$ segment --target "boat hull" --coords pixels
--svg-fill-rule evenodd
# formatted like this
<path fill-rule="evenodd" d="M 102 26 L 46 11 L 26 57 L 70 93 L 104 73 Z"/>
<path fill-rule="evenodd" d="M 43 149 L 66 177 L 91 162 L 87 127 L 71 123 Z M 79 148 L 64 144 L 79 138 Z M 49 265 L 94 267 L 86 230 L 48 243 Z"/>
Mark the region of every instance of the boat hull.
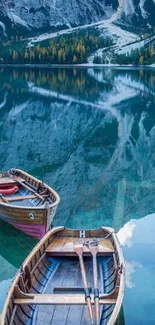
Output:
<path fill-rule="evenodd" d="M 58 195 L 52 188 L 30 175 L 20 170 L 15 169 L 9 172 L 0 174 L 0 185 L 3 187 L 10 185 L 19 185 L 19 190 L 16 194 L 11 196 L 9 195 L 3 196 L 3 193 L 0 197 L 0 218 L 4 221 L 10 224 L 16 228 L 33 237 L 40 239 L 44 236 L 50 227 L 56 212 L 57 206 L 59 203 L 60 199 Z"/>
<path fill-rule="evenodd" d="M 21 231 L 35 238 L 40 240 L 46 233 L 48 230 L 51 224 L 56 212 L 56 207 L 55 209 L 51 209 L 50 213 L 44 209 L 31 209 L 11 208 L 7 207 L 7 208 L 0 206 L 0 218 L 4 221 L 10 224 Z"/>
<path fill-rule="evenodd" d="M 37 239 L 41 239 L 46 233 L 46 226 L 44 225 L 30 225 L 16 224 L 15 227 L 16 228 L 28 235 L 29 235 Z"/>

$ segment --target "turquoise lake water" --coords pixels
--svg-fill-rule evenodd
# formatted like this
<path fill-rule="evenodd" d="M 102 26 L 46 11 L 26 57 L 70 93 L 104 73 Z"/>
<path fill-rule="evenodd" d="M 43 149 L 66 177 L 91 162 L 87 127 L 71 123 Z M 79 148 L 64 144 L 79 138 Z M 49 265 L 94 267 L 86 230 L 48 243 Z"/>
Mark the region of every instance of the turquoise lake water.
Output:
<path fill-rule="evenodd" d="M 61 202 L 54 221 L 54 225 L 64 225 L 71 228 L 96 228 L 102 225 L 114 227 L 118 231 L 118 235 L 123 248 L 126 265 L 126 289 L 123 307 L 124 319 L 119 325 L 151 325 L 155 323 L 155 239 L 154 235 L 155 223 L 155 129 L 155 69 L 94 69 L 78 68 L 70 69 L 64 68 L 44 69 L 0 68 L 0 170 L 3 171 L 13 167 L 23 169 L 51 185 L 60 194 Z M 36 241 L 0 221 L 0 312 L 3 305 L 7 290 L 15 274 L 16 270 L 33 247 Z"/>

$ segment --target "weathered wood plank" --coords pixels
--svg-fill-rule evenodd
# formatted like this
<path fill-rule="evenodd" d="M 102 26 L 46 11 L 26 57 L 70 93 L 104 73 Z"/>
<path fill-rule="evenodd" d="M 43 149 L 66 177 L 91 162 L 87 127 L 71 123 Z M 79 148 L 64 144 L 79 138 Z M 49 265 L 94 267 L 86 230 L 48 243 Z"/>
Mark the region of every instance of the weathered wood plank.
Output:
<path fill-rule="evenodd" d="M 65 325 L 73 325 L 71 324 L 80 325 L 81 323 L 81 321 L 83 313 L 85 307 L 83 306 L 78 305 L 76 306 L 70 306 L 68 316 Z M 78 260 L 77 265 L 77 272 L 75 284 L 76 286 L 83 287 L 83 283 L 82 279 L 80 266 Z"/>
<path fill-rule="evenodd" d="M 75 285 L 76 281 L 76 279 L 78 271 L 78 266 L 77 268 L 78 263 L 74 261 L 71 261 L 71 263 L 63 263 L 68 265 L 65 266 L 69 266 L 66 268 L 68 269 L 67 273 L 67 277 L 65 276 L 62 282 L 62 285 L 67 287 L 67 286 L 71 285 L 69 286 Z M 62 306 L 56 306 L 56 308 L 53 317 L 52 321 L 52 325 L 56 325 L 59 324 L 64 325 L 66 324 L 66 320 L 68 316 L 70 308 L 70 306 L 64 306 L 60 305 Z"/>
<path fill-rule="evenodd" d="M 55 311 L 57 307 L 56 305 L 45 305 L 47 306 L 41 305 L 38 310 L 36 322 L 36 325 L 42 325 L 43 323 L 47 325 L 50 325 L 52 321 L 54 314 Z M 45 292 L 48 293 L 52 293 L 55 286 L 61 286 L 63 282 L 64 278 L 66 278 L 68 271 L 69 264 L 68 266 L 65 265 L 64 267 L 64 263 L 61 263 L 58 268 L 56 272 L 49 282 Z"/>
<path fill-rule="evenodd" d="M 46 250 L 46 253 L 50 254 L 54 256 L 58 255 L 60 251 L 61 253 L 61 255 L 65 255 L 76 256 L 76 254 L 74 250 L 74 244 L 80 239 L 77 237 L 72 238 L 62 237 L 56 237 L 49 246 Z M 100 240 L 98 246 L 98 255 L 105 254 L 111 254 L 114 252 L 114 248 L 112 244 L 110 239 L 106 239 L 100 238 Z M 87 255 L 91 255 L 91 254 L 88 247 L 84 245 L 84 254 Z M 85 238 L 86 241 L 92 239 L 90 238 Z"/>
<path fill-rule="evenodd" d="M 86 263 L 85 261 L 85 266 L 88 282 L 88 286 L 92 286 L 93 288 L 93 269 L 92 258 L 90 258 Z M 90 319 L 87 306 L 84 306 L 83 311 L 82 317 L 81 320 L 81 324 L 84 325 L 89 325 L 90 323 Z M 94 305 L 93 307 L 93 313 L 94 311 Z"/>
<path fill-rule="evenodd" d="M 83 312 L 85 307 L 83 306 L 70 306 L 70 307 L 66 323 L 66 325 L 71 325 L 75 324 L 76 325 L 80 325 L 81 323 Z"/>
<path fill-rule="evenodd" d="M 27 224 L 46 224 L 46 217 L 47 213 L 45 209 L 41 208 L 42 207 L 35 209 L 34 207 L 24 208 L 15 208 L 11 206 L 1 206 L 0 204 L 0 211 L 1 219 L 2 219 L 7 222 L 12 224 L 16 223 Z M 34 220 L 30 219 L 29 214 L 30 212 L 34 214 L 35 216 Z"/>
<path fill-rule="evenodd" d="M 20 177 L 16 177 L 16 180 L 13 179 L 9 177 L 0 177 L 0 185 L 2 185 L 7 184 L 8 186 L 11 185 L 17 184 L 18 181 L 25 182 L 25 180 L 24 179 Z"/>
<path fill-rule="evenodd" d="M 85 306 L 84 308 L 82 317 L 81 322 L 82 325 L 89 325 L 90 324 L 90 320 L 88 312 L 88 310 Z M 94 310 L 94 305 L 93 308 Z"/>
<path fill-rule="evenodd" d="M 34 294 L 32 298 L 16 298 L 14 301 L 15 304 L 20 305 L 28 304 L 35 305 L 46 305 L 50 304 L 61 305 L 86 305 L 85 295 L 81 294 L 56 294 Z M 114 304 L 116 303 L 116 299 L 100 298 L 100 304 L 107 304 L 109 305 Z M 91 297 L 92 304 L 94 304 L 94 298 L 92 294 Z"/>
<path fill-rule="evenodd" d="M 12 202 L 17 201 L 27 200 L 36 198 L 36 196 L 34 195 L 27 195 L 23 196 L 15 196 L 9 197 L 7 196 L 6 198 L 8 202 Z M 41 194 L 42 198 L 46 198 L 49 196 L 47 195 L 42 195 Z"/>
<path fill-rule="evenodd" d="M 58 237 L 54 238 L 54 239 L 49 247 L 52 247 L 50 248 L 51 249 L 47 248 L 46 253 L 49 249 L 50 252 L 52 249 L 52 253 L 53 251 L 56 252 L 61 252 L 65 243 L 67 240 L 67 238 L 63 237 L 65 238 L 61 238 Z"/>

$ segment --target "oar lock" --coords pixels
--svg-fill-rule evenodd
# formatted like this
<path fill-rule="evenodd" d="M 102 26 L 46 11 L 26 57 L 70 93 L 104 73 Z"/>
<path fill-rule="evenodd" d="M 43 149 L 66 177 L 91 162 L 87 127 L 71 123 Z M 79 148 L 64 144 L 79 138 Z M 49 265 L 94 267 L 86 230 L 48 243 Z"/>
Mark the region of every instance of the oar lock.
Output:
<path fill-rule="evenodd" d="M 91 240 L 85 240 L 83 244 L 83 245 L 88 246 L 93 246 L 91 247 L 98 246 L 99 242 L 99 239 L 95 239 L 95 238 Z"/>
<path fill-rule="evenodd" d="M 118 275 L 120 276 L 123 272 L 123 263 L 120 263 L 122 264 L 118 266 Z"/>

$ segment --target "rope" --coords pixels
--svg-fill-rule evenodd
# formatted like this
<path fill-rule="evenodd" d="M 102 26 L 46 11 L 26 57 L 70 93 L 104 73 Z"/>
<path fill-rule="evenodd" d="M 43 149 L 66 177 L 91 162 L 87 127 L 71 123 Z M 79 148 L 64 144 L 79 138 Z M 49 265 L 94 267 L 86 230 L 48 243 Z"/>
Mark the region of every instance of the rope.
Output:
<path fill-rule="evenodd" d="M 85 240 L 83 243 L 83 245 L 88 246 L 98 246 L 100 240 L 97 238 L 93 238 L 95 239 Z M 102 239 L 106 239 L 111 236 L 114 231 L 109 233 L 104 237 L 102 237 Z"/>

